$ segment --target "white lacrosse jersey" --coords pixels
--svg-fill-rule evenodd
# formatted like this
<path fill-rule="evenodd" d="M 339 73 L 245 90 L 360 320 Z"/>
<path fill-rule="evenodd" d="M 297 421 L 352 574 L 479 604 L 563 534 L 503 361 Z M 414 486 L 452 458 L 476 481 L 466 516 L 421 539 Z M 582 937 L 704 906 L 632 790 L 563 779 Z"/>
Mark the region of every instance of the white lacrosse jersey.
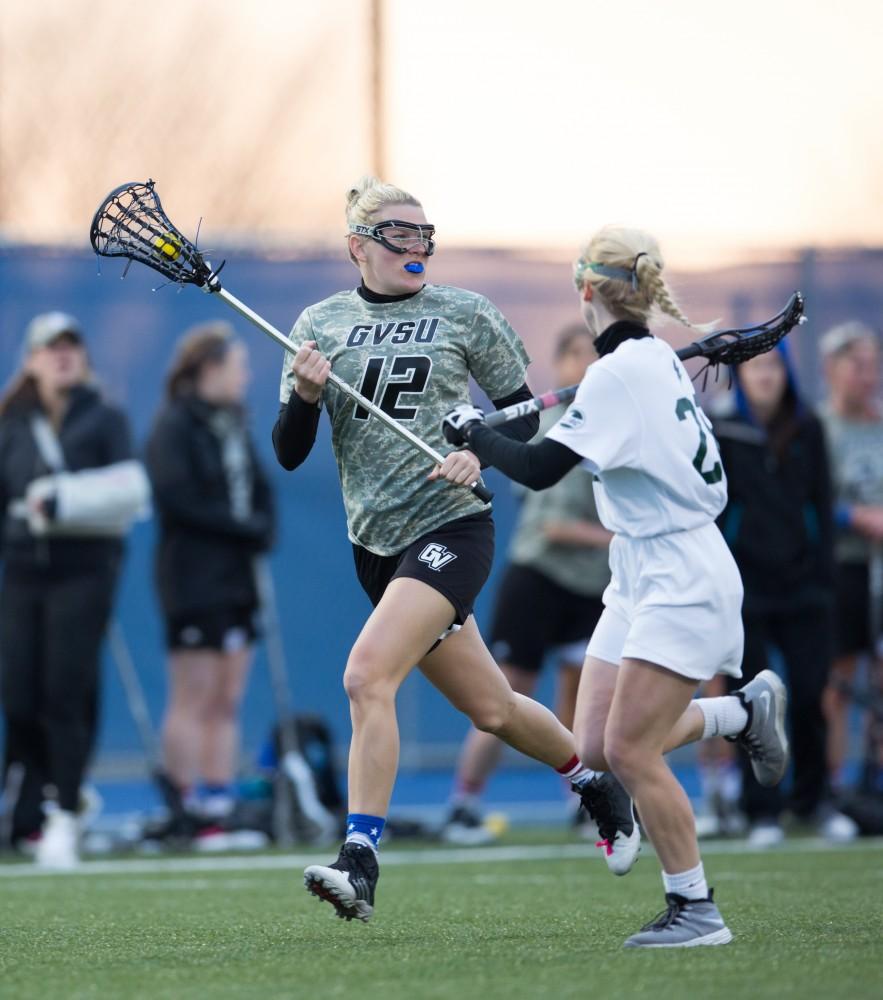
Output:
<path fill-rule="evenodd" d="M 628 339 L 588 368 L 570 408 L 547 435 L 583 457 L 589 470 L 595 474 L 595 496 L 601 523 L 615 534 L 638 538 L 694 529 L 713 521 L 726 504 L 726 481 L 717 444 L 709 421 L 697 402 L 689 375 L 671 347 L 656 337 Z"/>

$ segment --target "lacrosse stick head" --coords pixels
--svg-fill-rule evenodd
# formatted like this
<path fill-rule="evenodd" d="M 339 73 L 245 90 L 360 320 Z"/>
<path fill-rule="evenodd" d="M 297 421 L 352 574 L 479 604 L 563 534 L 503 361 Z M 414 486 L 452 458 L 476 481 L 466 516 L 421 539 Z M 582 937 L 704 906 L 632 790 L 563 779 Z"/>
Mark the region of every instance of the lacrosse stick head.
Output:
<path fill-rule="evenodd" d="M 784 309 L 769 320 L 756 326 L 735 330 L 727 330 L 716 332 L 691 345 L 679 353 L 680 358 L 699 357 L 706 361 L 706 368 L 721 365 L 737 365 L 770 350 L 796 326 L 805 322 L 803 295 L 797 290 L 792 295 Z"/>
<path fill-rule="evenodd" d="M 162 274 L 176 284 L 193 284 L 211 291 L 219 290 L 220 284 L 216 276 L 221 266 L 213 271 L 195 245 L 175 227 L 164 211 L 152 180 L 145 183 L 135 182 L 122 185 L 110 192 L 94 215 L 90 231 L 90 241 L 97 254 L 108 257 L 122 257 L 142 263 Z"/>

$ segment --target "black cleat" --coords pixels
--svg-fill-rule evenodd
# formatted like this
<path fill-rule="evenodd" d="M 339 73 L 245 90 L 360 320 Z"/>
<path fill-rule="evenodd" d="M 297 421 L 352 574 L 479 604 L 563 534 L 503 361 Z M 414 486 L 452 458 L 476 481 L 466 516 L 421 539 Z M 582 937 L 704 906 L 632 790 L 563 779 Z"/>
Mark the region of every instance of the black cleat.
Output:
<path fill-rule="evenodd" d="M 304 870 L 304 883 L 308 891 L 322 900 L 330 902 L 335 908 L 338 917 L 349 921 L 355 918 L 367 922 L 373 913 L 374 892 L 379 875 L 379 868 L 375 852 L 369 847 L 355 843 L 346 843 L 341 847 L 337 860 L 329 866 L 311 865 Z"/>
<path fill-rule="evenodd" d="M 606 862 L 610 871 L 617 875 L 625 875 L 631 870 L 640 851 L 640 833 L 635 817 L 633 802 L 624 787 L 612 773 L 606 772 L 596 775 L 579 785 L 572 784 L 572 788 L 580 797 L 584 809 L 597 824 L 600 838 L 596 845 L 604 849 Z"/>
<path fill-rule="evenodd" d="M 490 843 L 497 839 L 493 831 L 486 826 L 482 816 L 478 811 L 465 805 L 458 805 L 451 810 L 441 831 L 441 839 L 446 842 L 462 846 L 476 846 Z"/>

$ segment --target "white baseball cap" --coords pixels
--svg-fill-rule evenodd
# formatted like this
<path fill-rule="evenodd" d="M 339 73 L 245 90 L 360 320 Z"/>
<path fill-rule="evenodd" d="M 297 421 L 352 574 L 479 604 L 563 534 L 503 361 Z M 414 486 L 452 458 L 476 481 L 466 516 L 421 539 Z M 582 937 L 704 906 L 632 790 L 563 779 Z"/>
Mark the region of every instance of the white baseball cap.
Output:
<path fill-rule="evenodd" d="M 25 354 L 41 348 L 47 346 L 64 334 L 74 337 L 77 341 L 83 341 L 83 330 L 78 320 L 72 315 L 59 311 L 52 311 L 35 316 L 29 323 L 26 329 L 24 341 Z"/>
<path fill-rule="evenodd" d="M 830 329 L 820 338 L 819 346 L 822 356 L 826 358 L 841 353 L 860 341 L 877 341 L 877 334 L 872 328 L 859 321 L 848 321 Z"/>

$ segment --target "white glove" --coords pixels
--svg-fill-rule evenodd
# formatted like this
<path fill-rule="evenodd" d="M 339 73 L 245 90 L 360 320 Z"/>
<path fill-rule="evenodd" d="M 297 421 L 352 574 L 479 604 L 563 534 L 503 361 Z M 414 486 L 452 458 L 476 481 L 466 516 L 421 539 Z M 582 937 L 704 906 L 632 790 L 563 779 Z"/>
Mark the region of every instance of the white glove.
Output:
<path fill-rule="evenodd" d="M 485 422 L 485 415 L 483 411 L 471 404 L 459 404 L 445 415 L 442 421 L 442 429 L 445 439 L 451 444 L 458 447 L 467 444 L 470 430 L 478 424 Z"/>

